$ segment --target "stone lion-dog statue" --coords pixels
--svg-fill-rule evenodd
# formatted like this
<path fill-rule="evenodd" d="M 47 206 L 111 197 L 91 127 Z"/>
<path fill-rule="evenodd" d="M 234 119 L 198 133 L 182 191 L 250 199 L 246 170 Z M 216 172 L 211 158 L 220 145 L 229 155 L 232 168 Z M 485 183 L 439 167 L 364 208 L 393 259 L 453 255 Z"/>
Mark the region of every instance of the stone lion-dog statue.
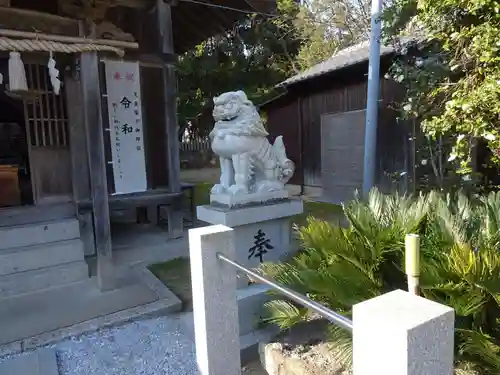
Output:
<path fill-rule="evenodd" d="M 285 185 L 291 178 L 295 169 L 295 164 L 287 157 L 282 135 L 277 137 L 273 145 L 267 139 L 268 133 L 256 108 L 243 91 L 225 92 L 214 98 L 213 117 L 216 123 L 209 135 L 213 152 L 219 157 L 221 171 L 220 182 L 212 187 L 211 195 L 227 194 L 233 196 L 256 194 L 265 197 L 266 193 L 285 190 Z"/>

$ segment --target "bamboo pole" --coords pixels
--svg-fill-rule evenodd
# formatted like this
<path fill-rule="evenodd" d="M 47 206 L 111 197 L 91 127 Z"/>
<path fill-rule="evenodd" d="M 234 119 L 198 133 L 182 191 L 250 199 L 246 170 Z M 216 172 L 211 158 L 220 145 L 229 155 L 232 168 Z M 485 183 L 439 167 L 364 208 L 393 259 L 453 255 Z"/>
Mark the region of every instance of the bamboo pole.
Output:
<path fill-rule="evenodd" d="M 0 29 L 0 36 L 16 38 L 23 38 L 37 40 L 42 40 L 59 42 L 64 43 L 92 44 L 103 45 L 129 49 L 139 49 L 139 44 L 135 42 L 130 42 L 113 40 L 109 39 L 96 39 L 81 37 L 77 37 L 63 36 L 50 34 L 30 32 L 6 29 Z"/>
<path fill-rule="evenodd" d="M 419 287 L 420 265 L 420 239 L 419 235 L 415 234 L 407 234 L 405 240 L 405 269 L 407 277 L 408 287 L 409 292 L 415 295 L 419 295 Z"/>

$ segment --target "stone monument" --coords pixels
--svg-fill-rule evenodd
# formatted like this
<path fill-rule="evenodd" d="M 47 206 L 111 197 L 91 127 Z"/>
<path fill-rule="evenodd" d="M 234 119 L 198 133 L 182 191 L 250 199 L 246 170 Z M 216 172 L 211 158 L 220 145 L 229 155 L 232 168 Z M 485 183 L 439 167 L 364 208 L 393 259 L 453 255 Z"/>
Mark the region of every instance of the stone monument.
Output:
<path fill-rule="evenodd" d="M 248 268 L 254 268 L 266 261 L 279 261 L 291 253 L 291 217 L 303 212 L 303 205 L 300 199 L 291 198 L 285 186 L 294 173 L 295 165 L 287 156 L 282 136 L 277 137 L 273 145 L 268 141 L 268 135 L 258 111 L 243 91 L 226 92 L 214 99 L 213 117 L 216 123 L 210 134 L 212 151 L 219 157 L 221 172 L 220 181 L 211 188 L 210 205 L 197 206 L 197 219 L 212 224 L 222 224 L 234 229 L 236 248 L 236 261 Z M 263 302 L 270 297 L 265 292 L 269 289 L 262 285 L 250 285 L 246 275 L 238 273 L 238 294 L 240 317 L 240 336 L 250 335 L 257 337 L 254 331 Z"/>

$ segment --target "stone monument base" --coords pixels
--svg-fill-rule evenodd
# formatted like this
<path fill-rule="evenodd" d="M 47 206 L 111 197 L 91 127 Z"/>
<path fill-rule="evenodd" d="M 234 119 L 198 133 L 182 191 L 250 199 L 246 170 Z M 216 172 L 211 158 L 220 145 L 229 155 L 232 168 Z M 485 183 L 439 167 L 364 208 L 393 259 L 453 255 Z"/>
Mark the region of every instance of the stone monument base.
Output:
<path fill-rule="evenodd" d="M 251 204 L 265 204 L 265 202 L 279 201 L 284 200 L 289 198 L 289 192 L 286 190 L 280 190 L 278 191 L 268 192 L 264 194 L 262 193 L 255 193 L 242 195 L 218 194 L 214 194 L 210 195 L 210 200 L 211 204 L 219 204 L 231 208 L 236 207 L 240 207 Z"/>
<path fill-rule="evenodd" d="M 236 256 L 234 260 L 247 268 L 257 268 L 263 262 L 271 261 L 275 262 L 282 261 L 288 256 L 292 255 L 291 238 L 292 234 L 291 221 L 292 217 L 303 212 L 303 202 L 299 199 L 286 199 L 281 201 L 249 206 L 233 208 L 211 205 L 197 206 L 197 218 L 213 225 L 220 224 L 233 228 L 236 248 Z M 250 284 L 248 277 L 242 272 L 238 272 L 238 294 L 240 339 L 245 347 L 257 350 L 258 341 L 266 335 L 270 337 L 278 332 L 277 327 L 267 327 L 259 330 L 258 324 L 261 316 L 264 303 L 272 298 L 268 293 L 270 289 L 267 285 L 259 284 Z"/>
<path fill-rule="evenodd" d="M 291 222 L 292 217 L 303 212 L 303 202 L 299 199 L 287 199 L 282 201 L 243 207 L 232 208 L 213 205 L 197 206 L 197 219 L 213 225 L 221 224 L 234 229 L 236 249 L 236 261 L 248 268 L 256 268 L 262 263 L 268 261 L 281 261 L 291 253 L 291 237 L 292 233 Z M 245 287 L 249 284 L 246 276 L 244 282 L 239 280 L 238 287 Z"/>

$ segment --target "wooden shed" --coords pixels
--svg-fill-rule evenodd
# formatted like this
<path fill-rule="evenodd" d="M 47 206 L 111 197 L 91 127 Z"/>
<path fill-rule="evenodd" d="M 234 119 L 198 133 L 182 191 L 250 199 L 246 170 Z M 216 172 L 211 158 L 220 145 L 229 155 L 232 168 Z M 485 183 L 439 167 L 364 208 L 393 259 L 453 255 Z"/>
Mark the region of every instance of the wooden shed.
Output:
<path fill-rule="evenodd" d="M 369 47 L 368 42 L 363 42 L 339 52 L 329 59 L 279 84 L 285 90 L 284 94 L 262 105 L 261 110 L 267 114 L 267 125 L 271 136 L 283 135 L 289 156 L 297 164 L 297 171 L 291 183 L 302 186 L 305 191 L 311 188 L 320 189 L 323 199 L 338 203 L 353 197 L 354 190 L 362 190 L 365 113 L 367 98 L 367 82 Z M 382 46 L 381 52 L 380 103 L 377 148 L 377 185 L 383 190 L 405 190 L 408 184 L 408 172 L 411 168 L 411 129 L 396 121 L 397 114 L 393 108 L 393 103 L 397 102 L 403 93 L 401 87 L 393 81 L 384 78 L 395 56 L 394 48 Z"/>

